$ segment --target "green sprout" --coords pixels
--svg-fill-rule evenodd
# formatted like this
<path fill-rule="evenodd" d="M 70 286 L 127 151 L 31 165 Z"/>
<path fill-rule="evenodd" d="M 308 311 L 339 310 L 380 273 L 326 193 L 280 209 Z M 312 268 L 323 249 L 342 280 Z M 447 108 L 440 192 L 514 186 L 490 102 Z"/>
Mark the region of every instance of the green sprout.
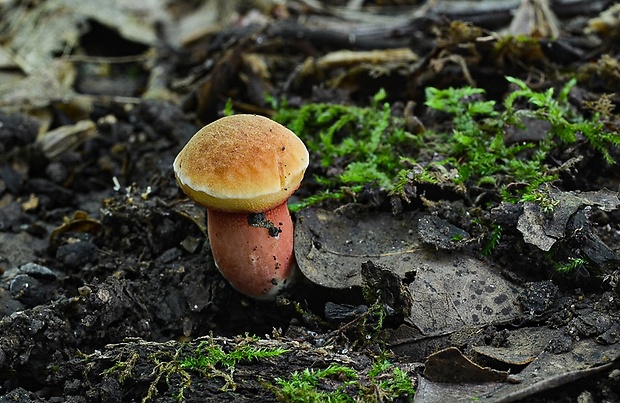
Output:
<path fill-rule="evenodd" d="M 565 274 L 576 270 L 587 265 L 588 261 L 585 259 L 581 258 L 569 257 L 567 263 L 556 264 L 555 269 L 557 272 Z"/>
<path fill-rule="evenodd" d="M 490 255 L 497 246 L 501 241 L 502 233 L 503 229 L 501 225 L 493 224 L 491 226 L 491 233 L 489 234 L 487 242 L 483 248 L 482 253 L 486 256 Z"/>

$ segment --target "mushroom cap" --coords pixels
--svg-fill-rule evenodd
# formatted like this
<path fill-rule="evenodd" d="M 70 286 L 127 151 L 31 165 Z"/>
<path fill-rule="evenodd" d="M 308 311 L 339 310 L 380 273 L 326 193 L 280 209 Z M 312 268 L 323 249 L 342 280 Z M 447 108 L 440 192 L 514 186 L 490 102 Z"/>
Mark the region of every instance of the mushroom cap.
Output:
<path fill-rule="evenodd" d="M 198 203 L 212 209 L 229 212 L 263 212 L 284 203 L 299 186 L 309 162 L 309 154 L 303 142 L 291 131 L 277 122 L 259 115 L 241 114 L 224 117 L 205 126 L 194 135 L 176 157 L 173 165 L 177 181 L 184 192 Z"/>

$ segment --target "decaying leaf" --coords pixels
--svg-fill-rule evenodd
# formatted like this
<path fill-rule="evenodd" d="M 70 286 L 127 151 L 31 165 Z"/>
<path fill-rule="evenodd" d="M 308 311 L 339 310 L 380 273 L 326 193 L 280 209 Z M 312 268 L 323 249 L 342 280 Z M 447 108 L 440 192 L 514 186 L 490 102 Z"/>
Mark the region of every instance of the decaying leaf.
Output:
<path fill-rule="evenodd" d="M 370 288 L 371 292 L 376 293 L 380 301 L 393 309 L 400 314 L 406 317 L 409 313 L 413 304 L 413 298 L 402 279 L 388 268 L 375 265 L 371 260 L 362 264 L 362 274 L 365 284 Z"/>
<path fill-rule="evenodd" d="M 190 222 L 200 230 L 200 232 L 206 236 L 207 232 L 206 219 L 206 209 L 190 200 L 186 200 L 176 204 L 171 208 L 176 214 L 182 217 Z"/>
<path fill-rule="evenodd" d="M 387 267 L 404 278 L 414 271 L 417 265 L 422 264 L 425 256 L 420 250 L 420 244 L 417 238 L 416 229 L 417 215 L 408 213 L 394 217 L 390 214 L 368 214 L 361 218 L 352 218 L 325 210 L 307 209 L 298 213 L 298 221 L 295 231 L 295 253 L 300 269 L 307 278 L 316 284 L 327 287 L 341 289 L 363 285 L 361 273 L 362 263 L 371 260 L 376 264 Z"/>
<path fill-rule="evenodd" d="M 429 361 L 432 365 L 430 374 L 437 375 L 437 381 L 420 378 L 419 386 L 416 392 L 415 402 L 420 403 L 449 401 L 454 402 L 464 402 L 474 400 L 482 402 L 506 402 L 517 401 L 536 394 L 568 383 L 609 368 L 612 362 L 620 358 L 620 347 L 617 343 L 611 346 L 602 346 L 589 339 L 576 342 L 571 351 L 558 354 L 551 351 L 543 351 L 536 359 L 517 375 L 512 375 L 505 379 L 511 382 L 499 382 L 492 380 L 475 379 L 476 375 L 482 375 L 486 373 L 474 364 L 465 366 L 469 360 L 452 351 L 443 351 L 439 353 L 439 359 L 446 355 L 451 356 L 464 373 L 457 374 L 462 378 L 469 377 L 470 381 L 464 381 L 460 383 L 446 383 L 446 377 L 453 373 L 449 371 L 449 365 L 441 365 L 442 360 L 429 357 Z"/>
<path fill-rule="evenodd" d="M 485 382 L 493 382 L 506 380 L 508 372 L 504 371 L 499 371 L 486 367 L 482 367 L 469 359 L 465 356 L 455 347 L 450 347 L 430 355 L 425 364 L 424 376 L 433 381 L 437 382 L 460 383 Z"/>
<path fill-rule="evenodd" d="M 163 11 L 164 2 L 156 1 L 135 3 L 118 0 L 113 0 L 104 7 L 96 2 L 87 2 L 76 0 L 50 0 L 37 3 L 32 7 L 26 8 L 19 7 L 11 8 L 0 22 L 8 33 L 6 45 L 15 52 L 15 60 L 26 73 L 30 73 L 44 66 L 58 54 L 65 54 L 76 46 L 84 28 L 88 26 L 88 20 L 93 20 L 118 32 L 126 39 L 139 43 L 151 45 L 156 44 L 155 22 L 166 19 Z"/>
<path fill-rule="evenodd" d="M 618 343 L 608 346 L 602 345 L 591 339 L 576 341 L 570 351 L 558 354 L 552 351 L 544 351 L 530 364 L 522 371 L 512 379 L 513 384 L 503 384 L 492 393 L 483 397 L 478 401 L 487 402 L 514 401 L 525 398 L 534 394 L 566 384 L 604 370 L 620 357 L 620 347 Z"/>
<path fill-rule="evenodd" d="M 73 218 L 65 218 L 65 222 L 54 229 L 51 234 L 49 241 L 50 249 L 55 250 L 58 248 L 58 239 L 62 234 L 74 232 L 83 233 L 88 233 L 94 235 L 99 234 L 102 229 L 101 223 L 99 220 L 89 217 L 87 213 L 83 211 L 75 211 Z"/>
<path fill-rule="evenodd" d="M 359 214 L 354 218 L 323 210 L 307 209 L 300 212 L 295 235 L 295 254 L 301 271 L 312 282 L 330 288 L 345 288 L 362 285 L 361 266 L 368 260 L 392 271 L 403 278 L 413 299 L 411 310 L 405 322 L 418 331 L 419 338 L 446 335 L 465 327 L 504 323 L 522 318 L 518 296 L 521 289 L 503 278 L 498 269 L 489 262 L 464 253 L 440 250 L 423 244 L 417 230 L 420 216 L 414 213 L 406 213 L 395 216 L 388 214 Z"/>
<path fill-rule="evenodd" d="M 425 215 L 418 220 L 418 232 L 423 242 L 430 245 L 434 246 L 439 249 L 450 250 L 458 249 L 464 246 L 466 241 L 470 239 L 470 235 L 465 231 L 436 216 L 430 215 Z"/>
<path fill-rule="evenodd" d="M 417 267 L 415 280 L 408 287 L 414 299 L 411 313 L 406 322 L 419 331 L 422 337 L 447 335 L 464 327 L 477 327 L 492 324 L 500 324 L 518 320 L 523 317 L 518 300 L 521 289 L 504 278 L 490 262 L 460 253 L 444 251 L 433 251 L 426 255 L 425 261 Z"/>
<path fill-rule="evenodd" d="M 594 192 L 563 192 L 556 188 L 549 187 L 549 197 L 553 204 L 552 211 L 545 213 L 540 203 L 524 202 L 523 214 L 519 218 L 517 228 L 523 235 L 525 242 L 535 245 L 545 251 L 549 251 L 556 242 L 568 236 L 567 227 L 571 218 L 579 209 L 585 206 L 596 207 L 607 212 L 620 208 L 620 199 L 617 192 L 602 190 Z"/>
<path fill-rule="evenodd" d="M 87 2 L 76 0 L 50 0 L 42 2 L 29 2 L 28 7 L 9 7 L 0 17 L 0 30 L 4 35 L 0 38 L 2 49 L 2 64 L 10 66 L 14 71 L 16 65 L 23 75 L 19 76 L 3 71 L 0 77 L 9 78 L 12 85 L 0 85 L 0 107 L 19 105 L 41 107 L 55 101 L 66 102 L 77 95 L 72 88 L 76 75 L 75 66 L 64 58 L 72 53 L 79 44 L 81 38 L 94 23 L 115 31 L 123 38 L 131 42 L 151 46 L 157 44 L 156 24 L 165 22 L 167 18 L 164 6 L 166 2 L 158 0 L 147 2 L 128 2 L 120 0 L 112 0 L 103 7 L 97 2 Z"/>
<path fill-rule="evenodd" d="M 37 145 L 41 150 L 47 159 L 55 159 L 72 150 L 88 139 L 96 136 L 96 128 L 95 123 L 90 120 L 82 120 L 73 125 L 62 126 L 46 133 L 37 140 Z"/>
<path fill-rule="evenodd" d="M 558 19 L 550 8 L 548 0 L 523 0 L 517 10 L 508 30 L 509 35 L 520 35 L 531 36 L 539 38 L 555 38 L 559 36 L 560 32 Z"/>
<path fill-rule="evenodd" d="M 485 361 L 492 367 L 499 366 L 504 367 L 508 365 L 513 368 L 512 372 L 532 362 L 548 345 L 551 340 L 559 334 L 558 330 L 545 327 L 527 327 L 509 331 L 503 345 L 486 345 L 474 346 L 473 351 L 479 356 L 475 361 Z"/>
<path fill-rule="evenodd" d="M 230 1 L 209 0 L 192 5 L 195 7 L 191 8 L 192 4 L 169 4 L 176 23 L 166 26 L 167 31 L 166 33 L 172 43 L 178 46 L 182 45 L 186 46 L 203 37 L 221 29 L 233 20 L 234 15 L 240 7 L 240 0 L 234 0 Z"/>
<path fill-rule="evenodd" d="M 50 60 L 48 64 L 37 69 L 33 69 L 29 75 L 15 80 L 12 85 L 8 86 L 0 85 L 0 107 L 5 108 L 15 108 L 19 106 L 39 108 L 47 106 L 51 101 L 62 102 L 67 102 L 77 95 L 72 88 L 76 74 L 73 64 L 62 60 Z"/>
<path fill-rule="evenodd" d="M 423 377 L 419 377 L 418 386 L 414 399 L 414 403 L 428 403 L 453 402 L 468 402 L 477 401 L 479 396 L 487 393 L 497 387 L 497 382 L 475 383 L 464 383 L 460 384 L 450 383 L 441 383 L 429 381 Z"/>
<path fill-rule="evenodd" d="M 407 66 L 420 58 L 408 48 L 393 49 L 362 51 L 340 50 L 329 53 L 319 58 L 308 58 L 302 65 L 296 79 L 298 85 L 308 79 L 325 80 L 328 76 L 330 86 L 338 87 L 347 82 L 359 82 L 351 78 L 364 73 L 374 77 L 381 75 L 388 75 L 395 72 L 407 73 Z"/>

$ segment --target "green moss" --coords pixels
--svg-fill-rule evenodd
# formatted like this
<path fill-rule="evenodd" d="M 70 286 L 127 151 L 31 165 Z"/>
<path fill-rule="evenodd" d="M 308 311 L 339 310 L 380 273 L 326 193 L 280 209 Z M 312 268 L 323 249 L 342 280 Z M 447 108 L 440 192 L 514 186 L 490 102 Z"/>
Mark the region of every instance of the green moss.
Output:
<path fill-rule="evenodd" d="M 358 377 L 357 373 L 352 369 L 342 365 L 336 364 L 332 364 L 324 369 L 305 369 L 301 371 L 295 371 L 288 379 L 277 378 L 276 383 L 279 388 L 275 390 L 281 400 L 292 403 L 304 403 L 327 402 L 331 403 L 352 402 L 355 400 L 344 391 L 349 386 L 354 385 Z M 320 384 L 326 384 L 334 379 L 339 385 L 330 391 L 319 389 Z"/>
<path fill-rule="evenodd" d="M 305 369 L 301 371 L 296 371 L 288 377 L 276 379 L 276 386 L 271 389 L 281 401 L 293 403 L 346 402 L 362 401 L 367 402 L 392 401 L 399 399 L 406 401 L 412 401 L 415 393 L 411 379 L 406 372 L 390 363 L 388 360 L 380 359 L 374 363 L 367 373 L 367 381 L 362 381 L 357 371 L 344 365 L 332 364 L 324 369 Z"/>
<path fill-rule="evenodd" d="M 175 352 L 165 351 L 158 351 L 148 356 L 148 365 L 152 365 L 149 387 L 142 401 L 146 402 L 155 399 L 160 393 L 159 388 L 164 380 L 170 388 L 170 393 L 176 401 L 184 401 L 186 397 L 186 392 L 191 385 L 193 376 L 198 375 L 202 377 L 219 379 L 223 381 L 222 391 L 233 391 L 237 388 L 234 380 L 235 366 L 241 362 L 255 361 L 278 356 L 284 354 L 289 350 L 273 347 L 269 348 L 257 345 L 258 338 L 246 336 L 229 345 L 230 349 L 226 352 L 216 339 L 210 337 L 196 345 L 190 344 L 182 344 Z M 127 359 L 117 358 L 111 367 L 101 374 L 107 377 L 115 377 L 121 383 L 131 378 L 135 378 L 135 368 L 140 358 L 139 352 L 133 352 Z"/>
<path fill-rule="evenodd" d="M 529 189 L 525 192 L 521 198 L 521 201 L 528 202 L 526 201 L 533 202 L 539 205 L 542 213 L 547 215 L 552 213 L 559 204 L 559 201 L 554 199 L 546 186 L 537 187 Z"/>
<path fill-rule="evenodd" d="M 576 80 L 569 81 L 556 96 L 553 87 L 541 92 L 533 91 L 521 80 L 507 76 L 508 81 L 516 87 L 505 99 L 500 112 L 493 101 L 482 100 L 483 90 L 469 87 L 442 89 L 428 88 L 426 106 L 454 115 L 452 133 L 428 133 L 427 138 L 445 158 L 442 163 L 456 168 L 459 174 L 455 181 L 477 185 L 495 185 L 501 187 L 503 198 L 508 201 L 542 200 L 539 196 L 530 194 L 538 191 L 539 186 L 557 179 L 557 174 L 546 166 L 545 162 L 550 151 L 556 147 L 562 147 L 576 142 L 579 135 L 583 136 L 591 147 L 601 153 L 607 163 L 614 164 L 614 160 L 609 150 L 620 145 L 620 137 L 618 133 L 604 130 L 603 121 L 598 112 L 588 119 L 574 113 L 568 102 L 568 95 Z M 523 118 L 531 118 L 548 123 L 550 127 L 549 133 L 536 143 L 505 144 L 504 133 L 507 127 L 512 126 L 523 128 Z M 521 183 L 517 196 L 506 190 L 507 186 L 512 183 Z"/>
<path fill-rule="evenodd" d="M 382 90 L 374 96 L 370 107 L 362 107 L 320 103 L 310 103 L 298 108 L 290 108 L 285 100 L 280 103 L 271 100 L 277 112 L 273 119 L 288 127 L 304 141 L 318 165 L 318 169 L 315 174 L 315 179 L 323 188 L 322 192 L 301 202 L 301 205 L 292 206 L 293 210 L 329 199 L 340 199 L 360 191 L 366 184 L 389 190 L 393 188 L 394 182 L 404 166 L 400 156 L 410 154 L 421 145 L 421 139 L 407 132 L 404 128 L 404 120 L 393 116 L 390 105 L 384 101 L 387 94 Z M 338 172 L 330 172 L 331 167 L 337 167 Z"/>
<path fill-rule="evenodd" d="M 535 193 L 541 185 L 555 181 L 561 168 L 550 169 L 546 164 L 549 154 L 553 149 L 565 147 L 583 138 L 592 149 L 597 150 L 608 164 L 615 164 L 611 149 L 620 146 L 620 135 L 607 127 L 608 114 L 614 108 L 609 105 L 592 105 L 592 117 L 585 118 L 574 111 L 568 101 L 568 95 L 576 80 L 570 80 L 556 95 L 553 88 L 542 91 L 534 91 L 518 78 L 506 77 L 515 89 L 509 93 L 501 104 L 485 99 L 484 89 L 468 87 L 440 89 L 427 87 L 425 104 L 428 108 L 447 113 L 450 124 L 449 132 L 431 131 L 415 136 L 404 130 L 404 119 L 394 117 L 390 105 L 384 101 L 386 94 L 380 90 L 368 107 L 351 106 L 320 103 L 310 103 L 297 108 L 288 107 L 286 100 L 279 104 L 272 100 L 276 112 L 274 119 L 289 127 L 306 143 L 315 162 L 313 169 L 319 189 L 317 193 L 292 206 L 294 210 L 330 199 L 345 199 L 370 186 L 406 197 L 404 190 L 407 184 L 451 185 L 461 192 L 472 186 L 483 186 L 506 201 L 514 202 L 540 199 Z M 531 118 L 548 124 L 550 128 L 540 141 L 509 144 L 503 138 L 508 127 L 525 128 L 523 118 Z"/>
<path fill-rule="evenodd" d="M 180 364 L 181 368 L 205 371 L 220 365 L 227 369 L 232 370 L 238 362 L 245 361 L 249 362 L 266 358 L 275 357 L 283 354 L 288 351 L 284 349 L 269 349 L 258 347 L 248 344 L 244 344 L 236 346 L 230 352 L 225 352 L 221 346 L 203 340 L 192 353 L 191 355 L 184 357 Z"/>
<path fill-rule="evenodd" d="M 235 390 L 236 386 L 233 376 L 236 364 L 243 361 L 247 362 L 279 356 L 287 352 L 289 350 L 277 348 L 264 348 L 255 346 L 251 342 L 256 339 L 252 338 L 233 347 L 227 352 L 224 351 L 223 347 L 210 341 L 202 341 L 190 354 L 183 357 L 179 362 L 179 368 L 182 370 L 193 370 L 207 377 L 219 377 L 223 379 L 225 383 L 221 390 Z"/>
<path fill-rule="evenodd" d="M 372 394 L 382 396 L 386 400 L 391 401 L 397 398 L 405 398 L 411 402 L 415 393 L 411 379 L 407 373 L 401 369 L 392 365 L 388 360 L 378 360 L 369 372 L 369 377 L 371 378 Z M 366 393 L 370 392 L 367 387 Z"/>
<path fill-rule="evenodd" d="M 110 368 L 102 372 L 102 375 L 107 376 L 115 375 L 121 385 L 126 379 L 135 377 L 133 372 L 135 365 L 139 357 L 139 353 L 134 353 L 125 361 L 118 361 Z"/>

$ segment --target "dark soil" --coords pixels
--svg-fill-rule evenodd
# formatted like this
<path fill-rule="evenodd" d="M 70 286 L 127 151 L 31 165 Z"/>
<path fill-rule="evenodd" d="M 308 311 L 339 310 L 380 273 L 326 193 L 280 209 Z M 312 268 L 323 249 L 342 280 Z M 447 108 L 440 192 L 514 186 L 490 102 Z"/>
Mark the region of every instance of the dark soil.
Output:
<path fill-rule="evenodd" d="M 609 93 L 617 106 L 620 90 L 618 35 L 585 36 L 582 27 L 610 3 L 561 16 L 565 35 L 557 40 L 541 39 L 543 55 L 512 49 L 499 58 L 483 40 L 489 31 L 452 33 L 445 13 L 392 32 L 382 25 L 383 42 L 361 37 L 359 45 L 349 44 L 331 24 L 320 36 L 313 27 L 304 27 L 302 15 L 313 13 L 295 2 L 267 13 L 265 26 L 230 24 L 176 47 L 162 39 L 152 46 L 122 38 L 120 33 L 93 22 L 73 54 L 105 57 L 137 55 L 150 48 L 157 54 L 150 62 L 112 72 L 106 85 L 82 68 L 71 99 L 50 99 L 40 109 L 17 104 L 0 111 L 0 401 L 31 402 L 140 401 L 149 395 L 154 401 L 172 401 L 182 389 L 184 374 L 163 365 L 194 350 L 204 341 L 229 348 L 245 343 L 265 348 L 278 347 L 290 351 L 282 356 L 237 364 L 231 385 L 223 375 L 191 372 L 191 384 L 182 392 L 186 401 L 278 401 L 276 380 L 307 368 L 324 368 L 335 362 L 359 371 L 361 386 L 347 392 L 354 396 L 370 384 L 369 367 L 380 356 L 408 373 L 417 389 L 427 356 L 448 347 L 457 347 L 468 357 L 476 356 L 476 347 L 502 344 L 515 329 L 544 327 L 555 331 L 544 351 L 567 352 L 580 341 L 590 340 L 605 348 L 620 343 L 619 263 L 620 243 L 620 210 L 591 207 L 583 216 L 571 214 L 570 226 L 586 235 L 571 238 L 570 248 L 588 256 L 596 264 L 564 275 L 553 270 L 547 254 L 524 240 L 516 225 L 524 205 L 501 205 L 478 188 L 460 194 L 449 187 L 422 186 L 413 200 L 396 200 L 373 185 L 361 196 L 311 208 L 344 209 L 352 220 L 364 219 L 366 213 L 394 213 L 420 213 L 439 218 L 420 233 L 433 250 L 449 249 L 437 231 L 447 225 L 450 236 L 467 234 L 473 216 L 492 220 L 506 228 L 501 242 L 487 259 L 504 277 L 521 288 L 518 323 L 490 323 L 434 337 L 404 334 L 411 302 L 404 290 L 416 277 L 401 277 L 370 262 L 360 266 L 366 287 L 328 288 L 304 279 L 273 302 L 259 302 L 240 295 L 223 279 L 214 264 L 206 234 L 205 211 L 186 198 L 177 185 L 171 165 L 177 153 L 201 126 L 218 118 L 230 97 L 237 112 L 271 114 L 264 93 L 287 97 L 292 105 L 313 101 L 366 105 L 379 88 L 385 88 L 398 115 L 408 101 L 416 102 L 416 113 L 427 128 L 446 129 L 442 116 L 424 110 L 424 88 L 468 85 L 467 73 L 491 98 L 501 100 L 508 88 L 502 77 L 510 74 L 546 87 L 557 87 L 579 71 L 581 79 L 571 95 L 573 104 Z M 407 46 L 421 57 L 404 71 L 376 77 L 368 69 L 351 73 L 333 88 L 329 81 L 337 72 L 295 75 L 304 59 L 342 49 L 380 49 L 376 41 L 388 48 Z M 597 371 L 582 371 L 531 391 L 526 401 L 620 401 L 620 364 L 615 350 L 610 349 L 608 361 L 585 357 Z M 620 190 L 620 168 L 604 163 L 600 155 L 580 144 L 553 155 L 559 165 L 572 152 L 584 158 L 555 184 L 559 192 L 609 190 L 611 196 Z M 85 119 L 94 126 L 55 142 L 45 134 Z M 518 376 L 527 364 L 488 359 L 480 364 Z M 268 57 L 267 76 L 253 69 L 241 56 L 253 53 Z M 388 312 L 378 331 L 376 317 L 367 314 L 378 292 Z M 313 162 L 297 195 L 303 197 L 314 192 Z M 606 53 L 617 64 L 607 69 L 593 66 Z M 155 68 L 164 72 L 164 86 L 153 86 Z M 480 245 L 468 245 L 466 251 L 482 258 Z M 482 18 L 479 24 L 493 30 L 493 24 Z M 615 131 L 620 121 L 618 106 L 615 110 Z M 49 120 L 36 112 L 45 109 Z M 618 149 L 609 151 L 618 160 Z"/>

